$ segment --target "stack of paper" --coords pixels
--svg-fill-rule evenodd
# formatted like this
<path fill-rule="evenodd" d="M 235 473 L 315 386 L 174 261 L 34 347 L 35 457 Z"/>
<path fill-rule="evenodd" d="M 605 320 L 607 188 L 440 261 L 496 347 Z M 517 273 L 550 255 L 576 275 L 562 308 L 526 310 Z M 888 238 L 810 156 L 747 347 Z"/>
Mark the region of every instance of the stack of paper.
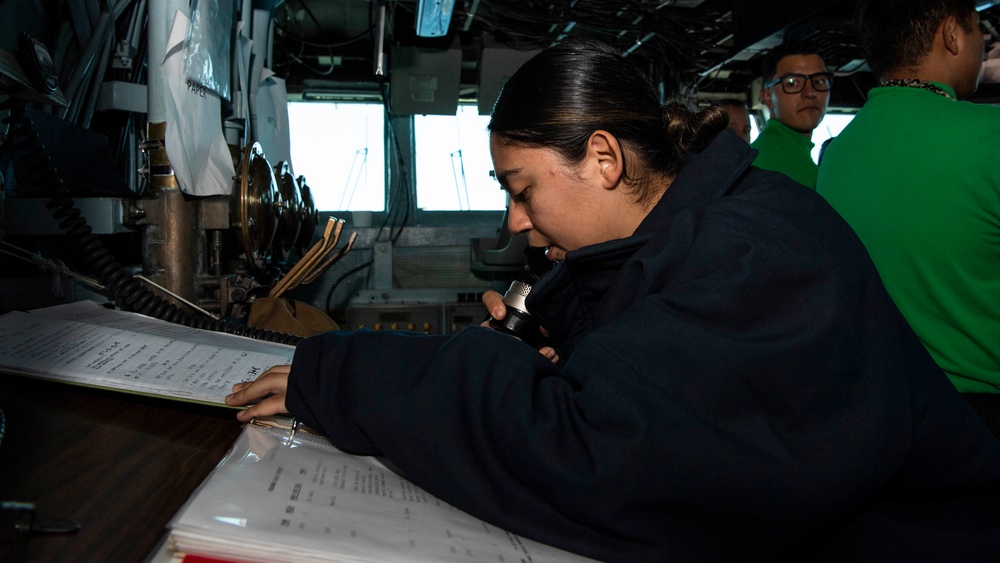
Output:
<path fill-rule="evenodd" d="M 384 466 L 376 458 L 352 456 L 339 451 L 323 439 L 298 432 L 291 440 L 287 431 L 248 425 L 230 452 L 173 520 L 167 546 L 178 559 L 191 555 L 234 561 L 277 562 L 340 562 L 344 563 L 403 562 L 446 563 L 450 562 L 539 563 L 584 562 L 589 559 L 517 536 L 480 520 L 441 501 Z"/>
<path fill-rule="evenodd" d="M 107 309 L 93 302 L 85 301 L 28 312 L 13 311 L 0 317 L 0 370 L 86 385 L 197 402 L 224 405 L 224 399 L 235 383 L 252 380 L 274 365 L 291 363 L 295 347 L 228 334 L 192 328 L 133 313 Z"/>

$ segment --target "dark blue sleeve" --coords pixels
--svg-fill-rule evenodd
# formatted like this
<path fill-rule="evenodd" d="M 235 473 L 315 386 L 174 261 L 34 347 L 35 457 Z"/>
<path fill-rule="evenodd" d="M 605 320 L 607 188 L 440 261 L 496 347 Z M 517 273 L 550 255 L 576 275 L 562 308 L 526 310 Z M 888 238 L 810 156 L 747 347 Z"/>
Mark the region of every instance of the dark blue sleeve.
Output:
<path fill-rule="evenodd" d="M 604 561 L 800 560 L 854 522 L 864 524 L 854 536 L 837 536 L 844 553 L 880 542 L 883 547 L 934 535 L 921 532 L 922 514 L 933 513 L 939 499 L 960 503 L 951 493 L 972 490 L 987 496 L 981 512 L 950 511 L 949 527 L 968 531 L 969 545 L 1000 547 L 1000 447 L 922 347 L 888 297 L 859 243 L 845 246 L 843 233 L 805 239 L 775 234 L 775 221 L 748 220 L 727 208 L 689 222 L 689 238 L 676 222 L 668 240 L 684 252 L 659 252 L 633 274 L 627 268 L 614 301 L 623 305 L 588 328 L 563 366 L 554 365 L 529 346 L 496 331 L 473 326 L 449 337 L 366 331 L 326 333 L 299 343 L 289 381 L 288 410 L 346 451 L 386 456 L 417 484 L 451 504 L 510 531 Z M 895 537 L 868 535 L 881 518 L 863 518 L 887 495 L 916 511 L 888 511 Z M 811 216 L 803 216 L 792 230 L 820 230 Z M 937 545 L 947 550 L 960 545 L 950 536 Z"/>

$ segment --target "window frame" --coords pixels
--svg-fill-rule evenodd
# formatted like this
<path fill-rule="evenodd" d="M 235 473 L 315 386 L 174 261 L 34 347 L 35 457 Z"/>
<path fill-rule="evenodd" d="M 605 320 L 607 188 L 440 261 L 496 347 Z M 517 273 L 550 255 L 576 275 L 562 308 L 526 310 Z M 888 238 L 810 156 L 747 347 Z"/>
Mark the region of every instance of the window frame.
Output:
<path fill-rule="evenodd" d="M 399 227 L 405 216 L 405 226 L 450 226 L 454 225 L 471 226 L 484 225 L 499 226 L 505 210 L 423 210 L 416 207 L 417 196 L 415 120 L 413 115 L 392 115 L 386 112 L 384 99 L 371 96 L 367 97 L 326 95 L 321 98 L 289 95 L 288 102 L 321 103 L 364 103 L 381 105 L 385 116 L 383 123 L 384 177 L 383 199 L 386 210 L 372 212 L 372 227 L 380 227 L 388 215 L 392 215 L 392 224 L 387 223 L 386 227 Z M 345 209 L 319 209 L 320 216 L 349 217 L 352 211 Z M 309 176 L 305 174 L 308 183 Z"/>

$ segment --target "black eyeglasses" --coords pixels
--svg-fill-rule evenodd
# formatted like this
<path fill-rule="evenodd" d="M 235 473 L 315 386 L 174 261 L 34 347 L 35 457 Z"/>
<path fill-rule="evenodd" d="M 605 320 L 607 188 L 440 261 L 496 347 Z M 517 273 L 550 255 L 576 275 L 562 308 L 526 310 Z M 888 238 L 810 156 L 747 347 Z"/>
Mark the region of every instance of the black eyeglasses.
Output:
<path fill-rule="evenodd" d="M 764 85 L 765 88 L 770 88 L 780 83 L 783 91 L 787 94 L 794 94 L 803 91 L 807 81 L 811 82 L 815 90 L 819 92 L 829 91 L 831 89 L 834 76 L 833 72 L 821 72 L 808 75 L 793 73 L 783 75 L 776 78 Z"/>

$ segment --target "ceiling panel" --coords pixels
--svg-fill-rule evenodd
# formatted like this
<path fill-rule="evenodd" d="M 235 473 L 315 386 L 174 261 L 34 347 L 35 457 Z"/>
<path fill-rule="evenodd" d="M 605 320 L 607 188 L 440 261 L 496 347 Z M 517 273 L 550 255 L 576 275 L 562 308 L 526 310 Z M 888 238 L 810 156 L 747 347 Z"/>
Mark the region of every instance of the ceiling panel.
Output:
<path fill-rule="evenodd" d="M 392 73 L 391 48 L 397 46 L 447 50 L 459 46 L 462 51 L 462 92 L 475 98 L 483 49 L 495 46 L 524 51 L 543 49 L 567 37 L 591 37 L 613 44 L 665 86 L 667 96 L 680 95 L 714 97 L 746 94 L 760 71 L 761 56 L 788 35 L 814 40 L 830 67 L 838 73 L 838 88 L 832 103 L 845 107 L 859 107 L 874 80 L 867 71 L 851 20 L 856 0 L 637 0 L 614 2 L 603 0 L 526 1 L 522 0 L 456 0 L 447 36 L 439 38 L 421 38 L 415 32 L 417 1 L 319 0 L 285 0 L 276 10 L 275 70 L 287 76 L 290 88 L 335 88 L 353 84 L 375 89 L 383 78 L 373 75 L 380 5 L 385 7 L 385 49 L 388 73 Z M 992 9 L 983 18 L 993 18 Z"/>

